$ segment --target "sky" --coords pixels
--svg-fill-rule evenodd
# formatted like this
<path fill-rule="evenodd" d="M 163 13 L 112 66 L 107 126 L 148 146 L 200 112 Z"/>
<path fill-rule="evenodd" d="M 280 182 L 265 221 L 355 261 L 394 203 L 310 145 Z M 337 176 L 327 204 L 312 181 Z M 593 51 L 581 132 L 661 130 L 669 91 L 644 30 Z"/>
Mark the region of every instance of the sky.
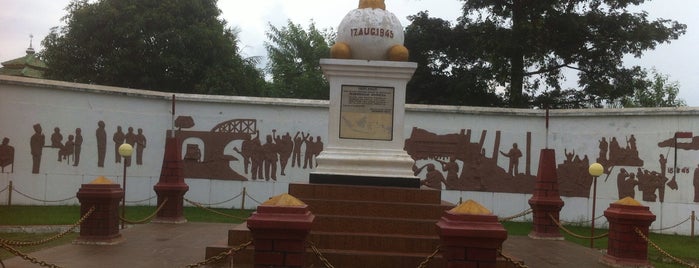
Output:
<path fill-rule="evenodd" d="M 221 18 L 226 20 L 229 26 L 239 28 L 241 53 L 247 57 L 266 57 L 264 44 L 267 40 L 265 34 L 269 24 L 279 27 L 285 26 L 289 20 L 306 28 L 312 20 L 318 29 L 336 29 L 343 17 L 351 10 L 357 7 L 358 0 L 267 0 L 245 1 L 219 0 L 218 5 L 222 12 Z M 676 20 L 687 25 L 687 33 L 669 44 L 658 45 L 655 50 L 646 52 L 641 59 L 626 57 L 625 62 L 627 66 L 638 65 L 647 69 L 655 68 L 659 73 L 669 76 L 669 80 L 678 82 L 680 86 L 679 97 L 685 100 L 689 106 L 699 107 L 699 69 L 695 66 L 699 61 L 699 0 L 653 0 L 643 4 L 637 9 L 647 11 L 650 19 L 662 18 Z M 40 43 L 49 32 L 51 27 L 64 25 L 61 19 L 66 13 L 65 8 L 71 0 L 0 0 L 0 63 L 23 56 L 30 43 L 30 35 L 33 35 L 32 47 L 39 52 L 42 48 Z M 431 16 L 453 21 L 460 15 L 462 2 L 458 0 L 386 0 L 387 9 L 399 18 L 404 27 L 410 24 L 406 17 L 427 10 Z M 563 86 L 575 86 L 575 80 L 565 82 Z"/>

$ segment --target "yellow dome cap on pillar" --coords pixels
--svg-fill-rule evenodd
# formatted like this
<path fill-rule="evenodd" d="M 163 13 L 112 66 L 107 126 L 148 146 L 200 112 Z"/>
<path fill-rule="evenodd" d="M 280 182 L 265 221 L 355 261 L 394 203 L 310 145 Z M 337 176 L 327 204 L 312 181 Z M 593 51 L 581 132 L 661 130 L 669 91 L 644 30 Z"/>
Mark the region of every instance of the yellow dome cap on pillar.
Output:
<path fill-rule="evenodd" d="M 641 203 L 634 199 L 630 197 L 626 197 L 624 198 L 619 200 L 614 203 L 615 204 L 625 205 L 632 206 L 641 206 Z"/>
<path fill-rule="evenodd" d="M 107 178 L 103 176 L 98 176 L 98 177 L 91 181 L 89 184 L 114 184 L 114 182 Z"/>
<path fill-rule="evenodd" d="M 488 215 L 492 214 L 491 211 L 486 208 L 477 202 L 470 199 L 458 206 L 448 211 L 457 214 L 461 214 L 482 215 Z"/>
<path fill-rule="evenodd" d="M 301 201 L 293 196 L 286 193 L 285 193 L 273 197 L 263 203 L 262 204 L 262 205 L 271 206 L 278 206 L 287 207 L 302 206 L 307 205 Z"/>

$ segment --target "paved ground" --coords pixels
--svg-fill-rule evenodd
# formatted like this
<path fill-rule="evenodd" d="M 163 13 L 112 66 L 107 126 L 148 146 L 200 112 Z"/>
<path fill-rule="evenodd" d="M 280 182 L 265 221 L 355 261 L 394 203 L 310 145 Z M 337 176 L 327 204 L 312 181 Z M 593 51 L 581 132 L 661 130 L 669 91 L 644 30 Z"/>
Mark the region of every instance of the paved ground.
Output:
<path fill-rule="evenodd" d="M 119 245 L 109 246 L 93 246 L 68 244 L 33 253 L 29 256 L 66 268 L 75 268 L 148 267 L 182 267 L 204 260 L 205 250 L 207 246 L 226 239 L 228 230 L 233 226 L 229 224 L 202 223 L 168 224 L 158 224 L 152 223 L 132 227 L 122 231 L 125 241 Z M 524 236 L 510 236 L 503 246 L 503 252 L 522 261 L 531 268 L 570 267 L 574 266 L 590 268 L 599 267 L 608 267 L 599 263 L 598 259 L 602 256 L 601 252 L 564 241 L 534 240 Z M 17 257 L 4 261 L 5 267 L 9 268 L 28 267 L 42 267 Z"/>

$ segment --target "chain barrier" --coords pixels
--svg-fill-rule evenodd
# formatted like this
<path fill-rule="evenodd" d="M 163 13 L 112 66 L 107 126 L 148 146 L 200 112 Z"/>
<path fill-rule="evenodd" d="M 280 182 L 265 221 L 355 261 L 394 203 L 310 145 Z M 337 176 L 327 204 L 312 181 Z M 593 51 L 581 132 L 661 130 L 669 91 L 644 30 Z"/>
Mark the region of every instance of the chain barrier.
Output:
<path fill-rule="evenodd" d="M 248 218 L 239 217 L 237 216 L 224 213 L 208 208 L 207 208 L 196 202 L 190 200 L 186 198 L 184 198 L 185 201 L 199 208 L 203 209 L 212 213 L 227 217 L 239 220 L 246 221 L 247 219 Z"/>
<path fill-rule="evenodd" d="M 422 262 L 418 265 L 418 268 L 426 268 L 429 263 L 440 251 L 441 245 L 438 245 L 434 251 Z"/>
<path fill-rule="evenodd" d="M 501 257 L 515 266 L 519 268 L 529 268 L 529 266 L 525 265 L 526 264 L 522 261 L 516 261 L 511 257 L 505 254 L 499 249 L 498 248 L 497 252 Z"/>
<path fill-rule="evenodd" d="M 572 236 L 581 239 L 597 239 L 606 237 L 610 234 L 606 233 L 592 237 L 588 236 L 584 236 L 576 234 L 566 228 L 559 222 L 550 214 L 548 214 L 550 218 L 559 228 L 567 233 Z"/>
<path fill-rule="evenodd" d="M 36 258 L 30 256 L 6 244 L 7 243 L 0 242 L 0 247 L 4 249 L 14 255 L 19 257 L 32 263 L 37 264 L 43 267 L 56 268 L 61 268 L 61 267 L 54 264 L 51 264 L 44 261 L 41 261 Z M 4 268 L 4 263 L 3 266 Z"/>
<path fill-rule="evenodd" d="M 140 203 L 144 202 L 149 201 L 157 197 L 158 196 L 153 196 L 151 197 L 150 197 L 146 199 L 134 201 L 125 201 L 125 203 L 135 204 L 136 203 Z"/>
<path fill-rule="evenodd" d="M 674 256 L 673 256 L 666 251 L 661 248 L 656 244 L 649 239 L 639 228 L 635 227 L 634 226 L 634 231 L 644 240 L 650 245 L 663 255 L 668 258 L 679 264 L 692 268 L 699 268 L 699 265 L 692 263 L 687 262 Z"/>
<path fill-rule="evenodd" d="M 309 241 L 307 241 L 307 242 L 314 253 L 323 264 L 325 267 L 326 268 L 334 268 L 334 267 L 323 255 L 318 249 L 313 242 Z"/>
<path fill-rule="evenodd" d="M 562 223 L 567 224 L 571 224 L 580 225 L 584 223 L 591 223 L 593 220 L 583 220 L 581 221 L 561 221 Z M 594 219 L 594 221 L 596 221 L 601 218 L 605 216 L 603 214 L 595 218 Z"/>
<path fill-rule="evenodd" d="M 525 216 L 533 212 L 533 209 L 530 208 L 526 210 L 514 215 L 507 217 L 502 218 L 498 218 L 498 221 L 501 222 L 509 221 L 513 219 Z"/>
<path fill-rule="evenodd" d="M 124 222 L 130 224 L 141 224 L 145 223 L 149 221 L 156 216 L 159 211 L 162 210 L 162 209 L 167 202 L 168 200 L 166 197 L 161 204 L 157 207 L 156 211 L 152 213 L 152 214 L 141 220 L 132 221 L 124 218 L 120 216 L 118 217 Z"/>
<path fill-rule="evenodd" d="M 231 201 L 239 197 L 243 194 L 242 190 L 239 194 L 227 200 L 215 203 L 203 203 L 199 202 L 197 203 L 203 206 L 213 206 L 223 204 L 227 202 Z"/>
<path fill-rule="evenodd" d="M 82 224 L 95 210 L 95 207 L 93 206 L 74 224 L 70 228 L 63 232 L 51 237 L 44 239 L 36 241 L 16 241 L 8 240 L 0 238 L 0 243 L 16 246 L 32 246 L 44 244 L 60 238 L 66 235 Z"/>
<path fill-rule="evenodd" d="M 32 197 L 28 195 L 23 193 L 16 189 L 16 187 L 13 187 L 13 191 L 14 191 L 23 196 L 29 199 L 40 202 L 44 202 L 53 203 L 62 202 L 77 198 L 78 197 L 74 196 L 64 199 L 58 200 L 44 200 Z"/>
<path fill-rule="evenodd" d="M 672 226 L 656 229 L 651 229 L 649 230 L 654 232 L 657 231 L 661 231 L 671 229 L 677 227 L 686 222 L 690 220 L 692 218 L 690 217 L 687 218 L 681 222 Z"/>
<path fill-rule="evenodd" d="M 0 193 L 4 192 L 5 191 L 10 187 L 8 186 L 7 186 L 1 190 L 0 189 Z"/>
<path fill-rule="evenodd" d="M 259 205 L 260 205 L 264 202 L 261 202 L 255 199 L 247 193 L 246 194 L 247 198 L 248 197 Z"/>
<path fill-rule="evenodd" d="M 231 256 L 240 251 L 243 250 L 253 243 L 251 239 L 250 241 L 249 241 L 238 246 L 230 249 L 230 250 L 222 252 L 217 255 L 198 263 L 192 264 L 185 266 L 188 268 L 200 267 L 200 266 L 209 264 L 221 261 L 222 259 L 226 257 Z"/>

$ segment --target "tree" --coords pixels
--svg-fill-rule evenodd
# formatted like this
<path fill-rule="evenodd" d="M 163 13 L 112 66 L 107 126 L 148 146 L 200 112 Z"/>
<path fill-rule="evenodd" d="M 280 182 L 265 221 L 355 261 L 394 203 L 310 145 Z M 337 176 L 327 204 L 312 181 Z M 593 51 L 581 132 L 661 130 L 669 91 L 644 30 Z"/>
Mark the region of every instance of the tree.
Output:
<path fill-rule="evenodd" d="M 470 0 L 463 3 L 464 12 L 451 32 L 461 38 L 441 45 L 445 51 L 456 51 L 447 62 L 468 63 L 464 65 L 454 64 L 449 66 L 454 74 L 454 68 L 468 72 L 475 66 L 482 66 L 484 70 L 478 69 L 480 77 L 507 88 L 507 100 L 510 107 L 529 107 L 535 95 L 543 89 L 552 92 L 562 92 L 560 82 L 563 78 L 562 69 L 578 70 L 578 83 L 586 97 L 596 100 L 613 101 L 632 93 L 644 76 L 640 67 L 625 67 L 622 60 L 625 55 L 642 56 L 644 51 L 653 49 L 659 44 L 674 40 L 686 32 L 686 26 L 675 21 L 661 19 L 649 21 L 647 12 L 633 13 L 627 10 L 629 6 L 642 4 L 645 0 L 568 0 L 564 1 L 486 0 Z M 475 57 L 479 60 L 462 61 Z"/>
<path fill-rule="evenodd" d="M 174 92 L 212 94 L 256 95 L 259 87 L 265 85 L 262 73 L 254 68 L 254 62 L 242 58 L 237 52 L 237 33 L 226 27 L 226 22 L 218 19 L 220 12 L 216 5 L 216 0 L 196 0 L 188 1 L 166 0 L 103 0 L 97 1 L 75 0 L 65 9 L 69 12 L 63 19 L 67 25 L 61 28 L 54 27 L 42 43 L 45 48 L 42 54 L 48 65 L 47 77 L 59 80 Z"/>
<path fill-rule="evenodd" d="M 269 29 L 266 34 L 270 42 L 264 42 L 269 58 L 267 69 L 272 76 L 272 96 L 288 98 L 329 99 L 329 85 L 323 76 L 319 61 L 320 59 L 329 57 L 330 45 L 335 36 L 329 30 L 321 31 L 316 28 L 314 22 L 310 23 L 308 30 L 304 30 L 301 25 L 288 21 L 287 25 L 279 28 L 269 24 Z"/>
<path fill-rule="evenodd" d="M 645 80 L 647 87 L 640 87 L 636 88 L 631 96 L 623 97 L 620 101 L 621 106 L 626 107 L 674 107 L 687 106 L 684 100 L 678 98 L 680 84 L 676 81 L 669 81 L 669 76 L 658 73 L 656 69 L 651 70 L 652 77 Z"/>

